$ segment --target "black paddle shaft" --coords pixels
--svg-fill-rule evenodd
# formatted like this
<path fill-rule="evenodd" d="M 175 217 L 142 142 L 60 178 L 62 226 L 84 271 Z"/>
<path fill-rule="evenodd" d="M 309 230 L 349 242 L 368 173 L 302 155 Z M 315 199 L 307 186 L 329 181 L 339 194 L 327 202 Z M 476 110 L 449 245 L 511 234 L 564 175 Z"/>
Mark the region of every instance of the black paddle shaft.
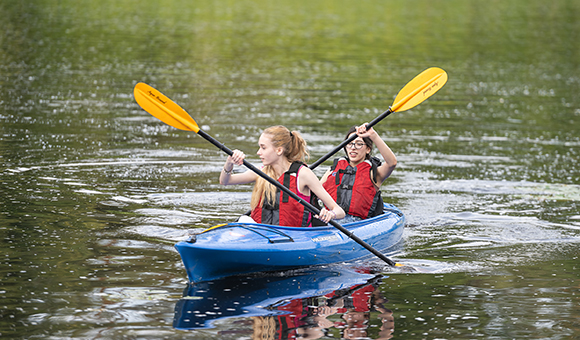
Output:
<path fill-rule="evenodd" d="M 351 136 L 345 140 L 331 151 L 316 161 L 316 162 L 308 167 L 313 170 L 326 160 L 331 157 L 349 143 L 358 137 L 356 133 Z M 367 129 L 375 125 L 393 112 L 390 107 L 389 109 L 377 117 L 366 125 Z"/>
<path fill-rule="evenodd" d="M 248 168 L 266 180 L 270 183 L 286 193 L 301 204 L 311 212 L 317 215 L 320 213 L 320 210 L 313 206 L 310 202 L 306 202 L 296 194 L 266 174 L 244 159 L 243 164 Z M 336 228 L 363 247 L 378 257 L 389 265 L 394 267 L 395 263 L 361 239 L 359 238 L 350 231 L 332 219 L 329 224 Z M 196 133 L 229 155 L 233 155 L 233 151 L 228 148 L 223 144 L 218 141 L 201 129 Z"/>

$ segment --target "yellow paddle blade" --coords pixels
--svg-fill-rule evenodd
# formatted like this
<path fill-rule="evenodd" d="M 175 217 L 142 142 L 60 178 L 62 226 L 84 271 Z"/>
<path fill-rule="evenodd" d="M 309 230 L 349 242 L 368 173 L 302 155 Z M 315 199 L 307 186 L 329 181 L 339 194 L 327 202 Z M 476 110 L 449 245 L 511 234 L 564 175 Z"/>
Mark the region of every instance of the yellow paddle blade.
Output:
<path fill-rule="evenodd" d="M 160 92 L 147 84 L 140 82 L 134 87 L 134 96 L 136 101 L 144 110 L 165 123 L 178 129 L 198 133 L 199 129 L 198 125 L 189 114 L 178 105 Z"/>
<path fill-rule="evenodd" d="M 408 110 L 419 104 L 434 94 L 446 84 L 448 78 L 447 73 L 443 70 L 435 66 L 424 71 L 418 75 L 403 87 L 397 95 L 391 108 L 392 112 L 400 112 Z"/>

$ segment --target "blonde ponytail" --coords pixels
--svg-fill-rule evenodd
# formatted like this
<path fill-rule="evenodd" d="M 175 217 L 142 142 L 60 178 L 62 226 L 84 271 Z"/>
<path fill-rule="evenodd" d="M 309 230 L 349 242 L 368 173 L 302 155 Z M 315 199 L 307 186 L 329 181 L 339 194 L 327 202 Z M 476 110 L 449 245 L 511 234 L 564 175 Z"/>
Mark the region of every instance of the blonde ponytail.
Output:
<path fill-rule="evenodd" d="M 298 161 L 306 162 L 309 157 L 306 143 L 298 131 L 289 131 L 286 127 L 278 125 L 270 127 L 264 130 L 263 134 L 268 135 L 271 139 L 272 143 L 275 148 L 282 147 L 284 155 L 290 163 Z M 264 201 L 275 203 L 277 188 L 262 178 L 258 176 L 254 187 L 251 202 L 251 206 L 252 210 L 257 207 L 261 199 L 262 205 Z M 267 175 L 278 181 L 274 169 L 270 166 L 266 166 L 262 169 Z"/>

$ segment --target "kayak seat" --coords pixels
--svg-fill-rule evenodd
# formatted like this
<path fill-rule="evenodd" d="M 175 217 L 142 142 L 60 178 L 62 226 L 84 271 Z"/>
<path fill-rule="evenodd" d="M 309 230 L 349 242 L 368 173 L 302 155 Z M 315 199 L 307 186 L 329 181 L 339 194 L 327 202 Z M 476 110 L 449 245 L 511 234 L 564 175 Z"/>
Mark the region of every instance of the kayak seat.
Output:
<path fill-rule="evenodd" d="M 290 236 L 283 232 L 274 228 L 269 227 L 265 225 L 254 225 L 250 224 L 234 223 L 230 223 L 228 224 L 219 226 L 211 229 L 239 228 L 250 231 L 266 239 L 270 243 L 275 243 L 294 242 L 294 239 Z"/>
<path fill-rule="evenodd" d="M 253 232 L 267 239 L 269 243 L 277 243 L 290 242 L 294 242 L 293 238 L 281 231 L 276 229 L 265 226 L 238 225 L 238 227 L 241 227 L 245 229 Z"/>

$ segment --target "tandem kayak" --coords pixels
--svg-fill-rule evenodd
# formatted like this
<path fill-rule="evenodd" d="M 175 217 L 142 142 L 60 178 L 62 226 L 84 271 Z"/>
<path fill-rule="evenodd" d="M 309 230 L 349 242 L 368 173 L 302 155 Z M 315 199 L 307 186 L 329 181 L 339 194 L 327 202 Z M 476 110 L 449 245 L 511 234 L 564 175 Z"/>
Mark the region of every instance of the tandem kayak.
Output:
<path fill-rule="evenodd" d="M 369 251 L 332 226 L 306 228 L 278 226 L 254 223 L 242 223 L 236 222 L 216 226 L 208 229 L 199 234 L 193 236 L 187 241 L 178 242 L 175 246 L 181 257 L 190 282 L 209 281 L 229 276 L 258 272 L 277 271 L 356 260 L 373 255 Z M 378 251 L 384 251 L 401 241 L 405 220 L 404 215 L 395 205 L 385 204 L 383 214 L 369 219 L 345 224 L 343 226 Z"/>

